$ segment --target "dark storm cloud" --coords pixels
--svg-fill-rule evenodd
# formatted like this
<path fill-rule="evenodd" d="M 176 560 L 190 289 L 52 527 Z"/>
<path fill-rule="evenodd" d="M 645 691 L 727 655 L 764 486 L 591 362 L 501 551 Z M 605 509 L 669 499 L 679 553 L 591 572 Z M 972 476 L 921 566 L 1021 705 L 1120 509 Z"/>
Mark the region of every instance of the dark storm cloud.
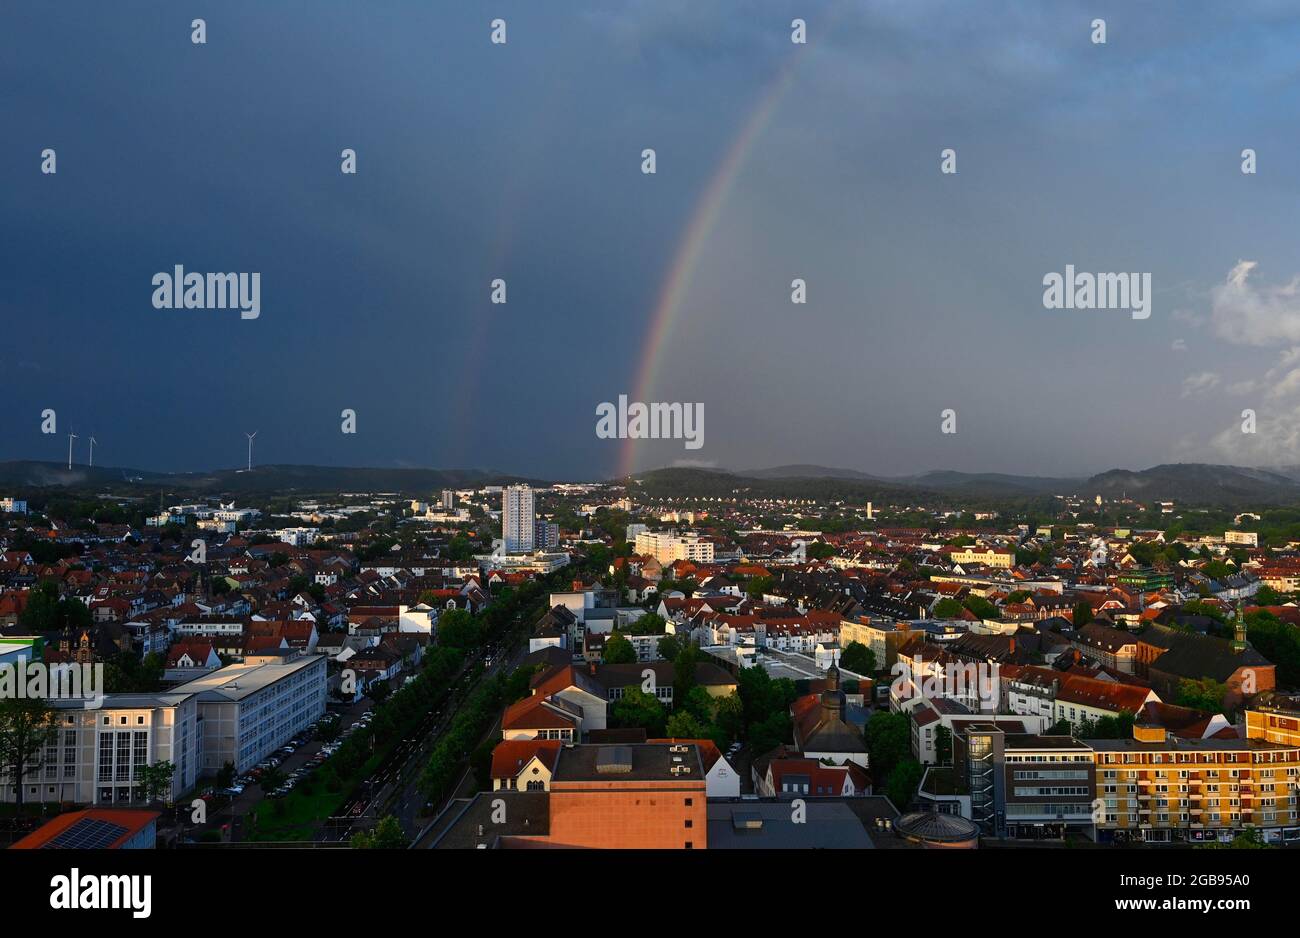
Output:
<path fill-rule="evenodd" d="M 1206 315 L 1211 292 L 1244 257 L 1274 284 L 1296 274 L 1290 219 L 1300 141 L 1280 115 L 1294 110 L 1296 22 L 1278 4 L 692 3 L 674 1 L 587 4 L 227 3 L 203 12 L 157 3 L 6 5 L 0 12 L 0 284 L 9 349 L 0 458 L 65 458 L 67 440 L 39 434 L 39 411 L 55 407 L 63 428 L 97 435 L 96 462 L 174 470 L 239 464 L 246 430 L 258 429 L 258 460 L 331 464 L 481 466 L 541 475 L 604 476 L 617 465 L 616 443 L 595 438 L 595 405 L 632 389 L 657 295 L 710 179 L 793 53 L 807 57 L 743 162 L 698 260 L 653 392 L 663 401 L 702 401 L 709 413 L 705 448 L 647 447 L 642 463 L 697 459 L 728 467 L 812 461 L 892 473 L 940 466 L 1061 474 L 1210 453 L 1208 441 L 1241 406 L 1221 390 L 1250 376 L 1251 350 L 1170 318 L 1176 306 Z M 1157 307 L 1145 324 L 1104 312 L 1049 313 L 1041 307 L 1041 275 L 1065 266 L 1154 272 Z M 250 323 L 228 310 L 154 310 L 149 278 L 177 264 L 196 271 L 261 271 L 263 315 Z M 1184 376 L 1232 372 L 1212 394 L 1182 397 Z M 1261 150 L 1261 176 L 1244 180 L 1236 156 L 1247 145 Z M 791 49 L 788 22 L 808 19 L 810 46 Z M 938 151 L 958 148 L 959 175 L 939 177 Z M 641 176 L 638 154 L 649 145 L 659 152 L 659 174 Z M 488 44 L 490 17 L 509 20 L 508 45 Z M 810 304 L 790 306 L 789 280 L 808 278 Z M 958 408 L 959 434 L 940 437 L 938 412 Z M 1108 45 L 1088 43 L 1088 22 L 1108 18 Z M 208 45 L 189 43 L 192 16 L 207 16 Z M 487 302 L 492 278 L 509 281 L 508 305 Z M 38 154 L 56 147 L 59 174 L 40 176 Z M 359 174 L 338 173 L 342 148 L 358 150 Z M 358 411 L 359 434 L 339 433 L 341 409 Z M 1125 418 L 1138 403 L 1151 420 Z"/>

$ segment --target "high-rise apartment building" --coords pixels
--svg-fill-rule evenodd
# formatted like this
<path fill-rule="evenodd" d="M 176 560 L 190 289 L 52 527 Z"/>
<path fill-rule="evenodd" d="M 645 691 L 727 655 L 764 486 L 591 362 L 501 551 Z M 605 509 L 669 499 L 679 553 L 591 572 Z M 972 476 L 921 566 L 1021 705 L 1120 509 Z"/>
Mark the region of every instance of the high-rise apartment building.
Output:
<path fill-rule="evenodd" d="M 526 553 L 535 550 L 535 527 L 536 521 L 533 489 L 526 485 L 513 485 L 505 488 L 503 495 L 503 539 L 507 553 Z"/>

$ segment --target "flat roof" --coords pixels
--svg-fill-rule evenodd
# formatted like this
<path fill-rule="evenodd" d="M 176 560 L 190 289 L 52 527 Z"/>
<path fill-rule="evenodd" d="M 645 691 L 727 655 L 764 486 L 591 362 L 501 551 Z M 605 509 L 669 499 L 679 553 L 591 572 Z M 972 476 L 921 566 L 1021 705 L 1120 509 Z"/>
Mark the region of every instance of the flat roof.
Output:
<path fill-rule="evenodd" d="M 175 707 L 187 700 L 192 694 L 166 691 L 152 694 L 142 693 L 125 693 L 105 694 L 101 704 L 96 707 L 86 707 L 87 699 L 68 698 L 52 699 L 48 701 L 53 710 L 77 710 L 150 709 L 158 707 Z"/>
<path fill-rule="evenodd" d="M 476 793 L 472 799 L 458 799 L 449 805 L 415 846 L 430 849 L 475 849 L 481 844 L 490 847 L 496 838 L 508 836 L 545 836 L 549 834 L 549 792 L 498 790 Z M 504 802 L 505 812 L 498 811 L 495 806 L 497 801 Z"/>
<path fill-rule="evenodd" d="M 202 701 L 241 700 L 325 659 L 325 655 L 306 655 L 292 660 L 253 664 L 231 664 L 173 688 L 172 694 L 198 694 Z"/>
<path fill-rule="evenodd" d="M 1132 738 L 1086 740 L 1087 745 L 1095 751 L 1108 752 L 1199 751 L 1277 751 L 1296 750 L 1298 746 L 1273 743 L 1261 739 L 1247 738 L 1222 739 L 1218 738 L 1200 739 L 1190 739 L 1179 737 L 1167 737 L 1164 741 L 1158 742 L 1136 740 Z"/>
<path fill-rule="evenodd" d="M 552 782 L 693 781 L 704 784 L 705 776 L 697 746 L 690 744 L 650 743 L 622 744 L 588 744 L 562 747 L 552 777 Z M 673 767 L 689 767 L 689 773 L 672 774 Z"/>
<path fill-rule="evenodd" d="M 826 800 L 806 799 L 803 804 L 800 820 L 795 821 L 795 810 L 790 801 L 709 801 L 707 807 L 708 849 L 870 849 L 875 846 L 860 817 L 842 800 Z"/>

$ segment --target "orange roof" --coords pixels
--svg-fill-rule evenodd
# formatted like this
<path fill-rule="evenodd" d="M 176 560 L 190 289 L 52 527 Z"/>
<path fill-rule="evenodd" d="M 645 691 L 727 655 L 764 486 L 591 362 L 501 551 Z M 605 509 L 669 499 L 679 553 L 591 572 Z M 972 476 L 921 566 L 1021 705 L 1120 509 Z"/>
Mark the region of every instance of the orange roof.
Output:
<path fill-rule="evenodd" d="M 553 770 L 562 741 L 558 740 L 502 740 L 492 751 L 491 778 L 515 778 L 525 765 L 535 756 L 539 757 L 548 768 Z"/>
<path fill-rule="evenodd" d="M 108 845 L 98 845 L 105 849 L 117 849 L 161 816 L 158 812 L 143 810 L 93 808 L 61 814 L 13 844 L 9 849 L 41 849 L 82 820 L 99 821 L 125 828 L 125 832 Z"/>
<path fill-rule="evenodd" d="M 508 708 L 503 715 L 503 730 L 526 729 L 573 728 L 577 722 L 576 717 L 567 717 L 543 705 L 545 697 L 536 695 L 525 698 Z"/>

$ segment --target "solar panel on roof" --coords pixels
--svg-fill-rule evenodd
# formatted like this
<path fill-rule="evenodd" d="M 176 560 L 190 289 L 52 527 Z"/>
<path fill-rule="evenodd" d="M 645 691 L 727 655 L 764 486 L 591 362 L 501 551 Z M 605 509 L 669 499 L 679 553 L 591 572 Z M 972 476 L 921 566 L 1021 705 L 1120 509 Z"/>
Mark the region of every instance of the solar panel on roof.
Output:
<path fill-rule="evenodd" d="M 106 821 L 89 818 L 83 818 L 44 845 L 42 849 L 107 849 L 128 832 L 126 827 Z"/>

